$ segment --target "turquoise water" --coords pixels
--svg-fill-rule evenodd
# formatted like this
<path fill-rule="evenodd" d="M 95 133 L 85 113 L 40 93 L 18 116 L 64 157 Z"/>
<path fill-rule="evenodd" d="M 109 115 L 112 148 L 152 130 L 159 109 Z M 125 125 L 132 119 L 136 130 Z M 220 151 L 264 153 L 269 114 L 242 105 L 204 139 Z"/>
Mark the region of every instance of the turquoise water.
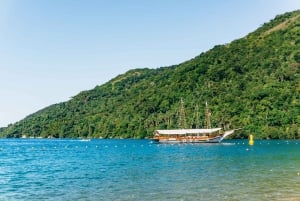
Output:
<path fill-rule="evenodd" d="M 43 200 L 87 200 L 91 201 L 100 200 L 204 200 L 300 200 L 300 147 L 300 141 L 255 141 L 255 146 L 249 146 L 246 141 L 226 141 L 220 144 L 154 144 L 147 140 L 93 140 L 89 141 L 71 140 L 13 139 L 0 139 L 0 200 L 20 200 L 24 201 Z"/>

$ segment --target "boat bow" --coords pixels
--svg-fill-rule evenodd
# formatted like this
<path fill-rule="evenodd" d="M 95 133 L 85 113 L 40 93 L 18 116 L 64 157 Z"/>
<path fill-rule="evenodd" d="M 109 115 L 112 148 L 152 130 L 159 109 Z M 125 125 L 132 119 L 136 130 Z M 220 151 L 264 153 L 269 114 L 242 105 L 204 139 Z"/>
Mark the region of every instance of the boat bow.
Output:
<path fill-rule="evenodd" d="M 240 128 L 236 129 L 225 131 L 220 141 L 221 141 L 228 136 L 232 135 L 235 131 L 242 129 L 243 128 Z"/>

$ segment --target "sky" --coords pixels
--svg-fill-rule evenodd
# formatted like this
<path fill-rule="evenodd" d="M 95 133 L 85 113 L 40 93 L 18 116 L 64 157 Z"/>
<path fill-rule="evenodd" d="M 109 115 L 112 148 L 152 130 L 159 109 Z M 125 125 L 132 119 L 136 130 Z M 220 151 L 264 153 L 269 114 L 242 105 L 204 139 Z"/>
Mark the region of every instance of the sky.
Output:
<path fill-rule="evenodd" d="M 122 74 L 131 69 L 140 68 L 155 68 L 177 64 L 190 59 L 212 48 L 216 45 L 224 44 L 245 36 L 272 19 L 279 14 L 300 9 L 300 0 L 173 0 L 0 0 L 0 128 L 16 122 L 41 109 L 53 104 L 69 100 L 81 91 L 91 89 L 98 85 L 104 84 L 116 76 Z"/>

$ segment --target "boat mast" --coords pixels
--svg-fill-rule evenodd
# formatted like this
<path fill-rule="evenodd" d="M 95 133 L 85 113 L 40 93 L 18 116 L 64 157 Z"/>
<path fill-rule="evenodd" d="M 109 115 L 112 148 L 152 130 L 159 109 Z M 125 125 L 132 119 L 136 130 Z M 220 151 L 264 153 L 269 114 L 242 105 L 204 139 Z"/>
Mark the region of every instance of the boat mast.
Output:
<path fill-rule="evenodd" d="M 207 129 L 210 129 L 211 127 L 211 123 L 210 119 L 211 113 L 208 107 L 208 104 L 206 100 L 205 114 L 206 126 Z"/>
<path fill-rule="evenodd" d="M 183 99 L 181 97 L 180 105 L 180 109 L 179 124 L 179 128 L 184 129 L 187 127 L 186 125 L 185 112 Z"/>
<path fill-rule="evenodd" d="M 200 128 L 200 123 L 199 108 L 197 103 L 195 107 L 195 112 L 193 120 L 194 119 L 195 119 L 195 123 L 194 121 L 197 130 L 198 129 Z M 192 126 L 191 127 L 192 129 Z"/>

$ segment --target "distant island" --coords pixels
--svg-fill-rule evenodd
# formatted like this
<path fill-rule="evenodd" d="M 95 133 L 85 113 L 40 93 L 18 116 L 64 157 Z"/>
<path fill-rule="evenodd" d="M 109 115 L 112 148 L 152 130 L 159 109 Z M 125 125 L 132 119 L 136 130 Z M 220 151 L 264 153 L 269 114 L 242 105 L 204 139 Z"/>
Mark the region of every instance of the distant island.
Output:
<path fill-rule="evenodd" d="M 190 60 L 177 65 L 152 69 L 134 69 L 116 77 L 108 82 L 91 90 L 83 91 L 68 101 L 52 105 L 34 113 L 19 121 L 4 128 L 0 128 L 0 137 L 19 138 L 23 136 L 31 137 L 78 138 L 149 138 L 153 136 L 153 131 L 157 129 L 167 129 L 178 128 L 178 110 L 181 98 L 185 100 L 186 122 L 186 128 L 195 128 L 197 124 L 204 125 L 204 104 L 208 100 L 212 112 L 211 119 L 211 125 L 227 129 L 243 127 L 242 131 L 232 137 L 239 138 L 247 138 L 249 134 L 255 134 L 255 138 L 268 139 L 300 139 L 300 36 L 300 10 L 277 16 L 269 22 L 264 24 L 255 31 L 240 39 L 235 40 L 228 44 L 218 45 L 206 52 Z M 199 121 L 194 115 L 196 105 L 200 115 Z"/>

